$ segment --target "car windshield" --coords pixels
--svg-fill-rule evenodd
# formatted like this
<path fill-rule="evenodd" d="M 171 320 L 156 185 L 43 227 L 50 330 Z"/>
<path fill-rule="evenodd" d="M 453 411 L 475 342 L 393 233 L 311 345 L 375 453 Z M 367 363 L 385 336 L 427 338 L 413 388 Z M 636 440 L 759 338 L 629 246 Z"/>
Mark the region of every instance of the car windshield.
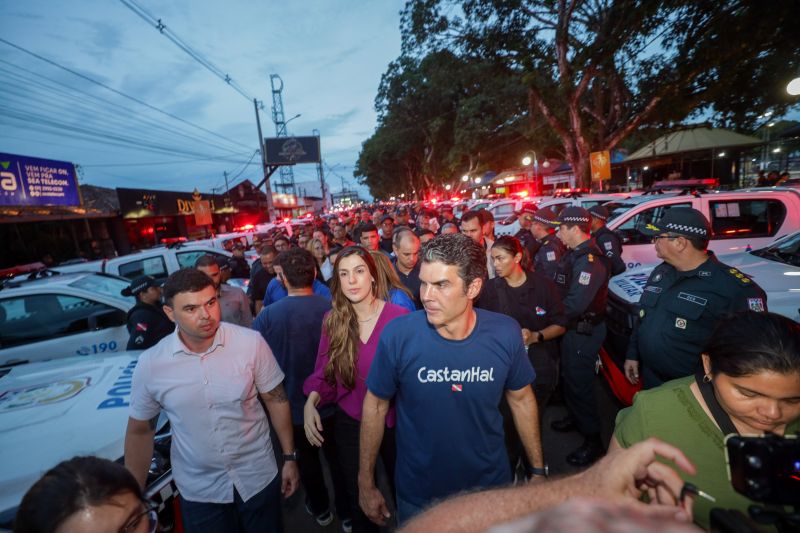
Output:
<path fill-rule="evenodd" d="M 109 296 L 119 300 L 135 303 L 133 297 L 122 296 L 121 291 L 125 288 L 129 286 L 129 282 L 109 276 L 97 275 L 87 275 L 68 284 L 73 287 Z"/>
<path fill-rule="evenodd" d="M 800 267 L 800 232 L 797 232 L 776 241 L 768 247 L 753 251 L 752 254 L 761 257 L 791 265 Z"/>
<path fill-rule="evenodd" d="M 609 215 L 607 222 L 611 221 L 623 214 L 638 204 L 634 203 L 618 201 L 611 201 L 602 205 L 608 209 Z"/>

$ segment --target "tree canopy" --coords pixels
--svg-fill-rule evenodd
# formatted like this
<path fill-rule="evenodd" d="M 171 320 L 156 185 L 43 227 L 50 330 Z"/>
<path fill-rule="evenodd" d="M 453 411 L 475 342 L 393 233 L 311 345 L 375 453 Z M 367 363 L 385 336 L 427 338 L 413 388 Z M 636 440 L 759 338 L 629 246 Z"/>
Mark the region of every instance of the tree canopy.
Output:
<path fill-rule="evenodd" d="M 635 132 L 648 129 L 662 131 L 693 119 L 709 120 L 720 127 L 750 129 L 767 109 L 779 115 L 798 100 L 785 94 L 786 82 L 800 72 L 800 33 L 793 27 L 800 18 L 800 3 L 793 0 L 775 0 L 767 4 L 753 0 L 570 0 L 409 0 L 401 17 L 402 54 L 384 73 L 376 101 L 380 124 L 364 145 L 354 174 L 377 196 L 407 192 L 409 188 L 428 187 L 469 171 L 517 165 L 520 153 L 528 148 L 566 159 L 585 186 L 589 182 L 588 161 L 590 151 L 615 149 Z"/>

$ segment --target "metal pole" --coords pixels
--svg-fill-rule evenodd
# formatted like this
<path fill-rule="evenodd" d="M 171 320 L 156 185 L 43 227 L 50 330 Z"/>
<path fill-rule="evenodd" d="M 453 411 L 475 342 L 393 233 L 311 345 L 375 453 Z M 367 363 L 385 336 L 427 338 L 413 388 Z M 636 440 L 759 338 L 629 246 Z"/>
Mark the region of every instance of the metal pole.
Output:
<path fill-rule="evenodd" d="M 254 97 L 254 106 L 256 118 L 259 143 L 259 148 L 261 155 L 262 165 L 262 169 L 264 177 L 264 184 L 267 203 L 267 221 L 270 221 L 274 211 L 273 198 L 269 178 L 269 174 L 267 168 L 264 139 L 263 138 L 258 109 L 258 102 Z"/>

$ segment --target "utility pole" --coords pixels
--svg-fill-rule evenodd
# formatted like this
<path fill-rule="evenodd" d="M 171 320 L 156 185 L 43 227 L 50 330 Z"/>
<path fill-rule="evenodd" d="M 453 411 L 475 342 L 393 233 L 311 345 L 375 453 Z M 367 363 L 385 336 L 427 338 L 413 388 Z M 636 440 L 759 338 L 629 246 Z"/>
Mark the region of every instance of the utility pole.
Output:
<path fill-rule="evenodd" d="M 258 101 L 254 98 L 254 106 L 257 124 L 257 128 L 259 143 L 259 150 L 261 154 L 262 165 L 262 169 L 264 177 L 264 184 L 267 203 L 267 221 L 271 221 L 274 211 L 273 198 L 269 178 L 271 174 L 267 167 L 264 138 L 263 138 L 258 107 Z M 258 194 L 256 194 L 257 202 L 258 200 Z M 256 207 L 260 210 L 260 206 Z"/>
<path fill-rule="evenodd" d="M 285 118 L 282 99 L 283 83 L 281 78 L 276 74 L 270 74 L 270 80 L 271 84 L 273 105 L 272 106 L 272 115 L 276 130 L 276 137 L 286 137 L 287 133 L 286 126 L 288 122 Z M 280 166 L 280 183 L 275 186 L 280 188 L 282 193 L 286 194 L 289 193 L 296 195 L 293 170 L 291 166 L 285 165 Z M 294 116 L 291 120 L 298 117 Z"/>
<path fill-rule="evenodd" d="M 320 131 L 316 128 L 312 130 L 312 134 L 317 137 L 320 154 L 320 159 L 317 165 L 317 169 L 318 177 L 320 184 L 324 207 L 326 208 L 330 207 L 328 204 L 328 197 L 326 189 L 326 184 L 324 178 L 323 166 L 322 161 Z"/>

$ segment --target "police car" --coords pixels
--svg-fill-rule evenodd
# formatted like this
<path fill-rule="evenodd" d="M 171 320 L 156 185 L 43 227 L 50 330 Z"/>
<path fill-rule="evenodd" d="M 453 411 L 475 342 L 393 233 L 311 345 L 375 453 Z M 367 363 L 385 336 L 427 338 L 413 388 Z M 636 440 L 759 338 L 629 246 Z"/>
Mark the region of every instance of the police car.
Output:
<path fill-rule="evenodd" d="M 89 271 L 109 273 L 131 280 L 139 276 L 148 275 L 160 280 L 182 268 L 193 267 L 197 259 L 205 254 L 228 259 L 232 257 L 231 253 L 223 249 L 210 245 L 200 245 L 180 242 L 169 246 L 135 252 L 127 255 L 104 260 L 52 267 L 52 270 L 59 272 L 72 272 Z"/>
<path fill-rule="evenodd" d="M 711 223 L 713 233 L 708 248 L 719 254 L 739 252 L 765 247 L 778 238 L 800 229 L 800 189 L 774 187 L 767 189 L 753 189 L 730 191 L 694 192 L 690 194 L 673 192 L 655 196 L 647 195 L 617 200 L 605 206 L 611 211 L 607 226 L 621 237 L 623 244 L 623 259 L 629 269 L 659 262 L 650 237 L 640 233 L 640 228 L 658 221 L 663 217 L 667 210 L 676 207 L 691 207 L 702 212 Z"/>
<path fill-rule="evenodd" d="M 561 195 L 557 197 L 534 198 L 530 201 L 539 201 L 534 203 L 535 208 L 541 209 L 548 208 L 557 214 L 565 208 L 571 206 L 581 207 L 587 210 L 596 205 L 602 205 L 610 201 L 619 200 L 628 196 L 620 193 L 604 194 L 594 194 L 582 195 L 577 193 L 569 195 Z M 494 226 L 496 235 L 515 235 L 520 229 L 518 218 L 514 215 L 507 218 Z M 528 203 L 526 207 L 531 206 Z"/>
<path fill-rule="evenodd" d="M 800 323 L 800 230 L 776 241 L 767 247 L 751 251 L 720 255 L 718 259 L 723 263 L 741 271 L 758 283 L 767 294 L 767 302 L 769 311 L 784 315 Z M 611 279 L 609 283 L 609 295 L 607 324 L 609 331 L 607 343 L 618 357 L 623 357 L 637 312 L 636 306 L 651 272 L 658 264 L 651 264 L 629 270 Z"/>
<path fill-rule="evenodd" d="M 78 455 L 93 455 L 111 460 L 122 461 L 131 390 L 131 379 L 139 352 L 120 353 L 67 358 L 0 369 L 0 449 L 6 459 L 0 472 L 0 531 L 11 529 L 18 505 L 26 492 L 46 471 L 62 461 Z M 159 423 L 146 493 L 160 507 L 160 523 L 167 526 L 171 524 L 172 500 L 176 493 L 169 463 L 170 433 L 164 417 Z"/>
<path fill-rule="evenodd" d="M 34 274 L 30 280 L 17 278 L 0 284 L 0 366 L 79 355 L 83 356 L 117 352 L 125 349 L 129 336 L 126 326 L 127 311 L 135 304 L 134 298 L 122 296 L 120 292 L 130 284 L 126 279 L 106 274 L 89 272 L 61 274 L 46 271 L 39 275 Z"/>

